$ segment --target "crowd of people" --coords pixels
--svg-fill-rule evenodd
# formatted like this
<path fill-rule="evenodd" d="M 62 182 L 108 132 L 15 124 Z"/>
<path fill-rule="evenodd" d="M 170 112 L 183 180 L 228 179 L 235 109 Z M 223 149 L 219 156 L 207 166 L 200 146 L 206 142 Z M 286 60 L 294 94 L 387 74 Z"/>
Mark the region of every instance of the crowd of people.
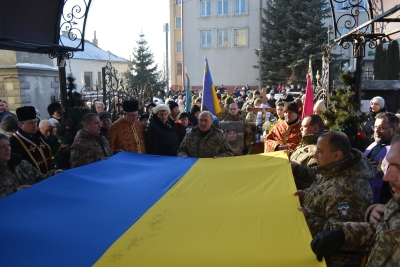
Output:
<path fill-rule="evenodd" d="M 289 158 L 297 190 L 294 194 L 300 198 L 301 205 L 299 209 L 304 215 L 313 238 L 312 248 L 320 261 L 324 256 L 328 266 L 359 266 L 368 250 L 367 266 L 396 266 L 400 264 L 399 234 L 400 210 L 400 138 L 399 116 L 386 110 L 384 98 L 378 96 L 371 100 L 369 118 L 364 127 L 372 143 L 364 152 L 351 147 L 350 139 L 343 132 L 324 130 L 324 119 L 320 116 L 326 109 L 324 101 L 316 101 L 313 114 L 302 117 L 302 98 L 294 99 L 291 94 L 284 94 L 278 101 L 274 97 L 276 88 L 269 88 L 269 99 L 262 99 L 259 91 L 247 92 L 245 87 L 228 94 L 222 86 L 217 93 L 221 110 L 220 114 L 211 114 L 202 104 L 201 91 L 192 91 L 192 105 L 188 113 L 182 106 L 185 102 L 183 91 L 166 93 L 160 90 L 158 94 L 163 100 L 156 103 L 149 103 L 144 107 L 143 114 L 139 114 L 139 102 L 135 100 L 116 101 L 113 107 L 106 107 L 104 103 L 96 101 L 91 112 L 82 117 L 82 126 L 70 148 L 70 166 L 73 168 L 104 160 L 121 151 L 169 156 L 207 158 L 238 156 L 249 154 L 259 132 L 259 126 L 266 120 L 268 125 L 260 140 L 264 145 L 265 152 L 285 151 Z M 48 106 L 49 119 L 38 122 L 36 110 L 31 106 L 17 108 L 15 115 L 6 111 L 4 100 L 0 102 L 0 169 L 0 197 L 4 197 L 63 171 L 53 169 L 52 155 L 58 147 L 57 126 L 62 119 L 60 114 L 61 106 L 58 102 Z M 231 127 L 224 131 L 218 126 L 232 122 L 239 123 L 243 142 L 237 145 L 238 129 Z M 276 108 L 268 115 L 252 108 Z"/>

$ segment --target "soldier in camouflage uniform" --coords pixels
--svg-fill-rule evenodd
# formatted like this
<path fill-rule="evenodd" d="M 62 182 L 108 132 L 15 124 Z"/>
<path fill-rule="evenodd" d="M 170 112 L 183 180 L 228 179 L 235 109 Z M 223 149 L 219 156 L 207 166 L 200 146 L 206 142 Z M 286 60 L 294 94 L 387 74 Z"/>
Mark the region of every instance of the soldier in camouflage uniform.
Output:
<path fill-rule="evenodd" d="M 324 257 L 329 260 L 339 250 L 369 252 L 367 262 L 365 266 L 369 267 L 382 266 L 400 266 L 400 169 L 400 133 L 398 130 L 392 139 L 391 148 L 386 156 L 389 166 L 383 179 L 389 183 L 394 194 L 391 200 L 384 206 L 381 204 L 374 205 L 367 210 L 365 217 L 369 218 L 370 222 L 361 223 L 357 222 L 336 223 L 334 227 L 336 230 L 318 234 L 313 240 L 311 244 L 313 250 L 316 254 L 319 261 Z"/>
<path fill-rule="evenodd" d="M 21 156 L 13 153 L 11 153 L 10 143 L 8 137 L 5 135 L 0 133 L 0 199 L 11 194 L 29 187 L 34 184 L 50 177 L 63 171 L 51 169 L 48 173 L 44 174 L 41 173 L 28 162 L 24 160 L 23 161 Z"/>
<path fill-rule="evenodd" d="M 318 166 L 319 173 L 311 187 L 303 191 L 297 191 L 295 195 L 304 196 L 303 207 L 299 208 L 304 214 L 312 236 L 314 236 L 321 232 L 330 231 L 334 229 L 335 223 L 340 222 L 357 221 L 359 222 L 363 220 L 363 216 L 368 207 L 372 204 L 373 196 L 368 180 L 374 176 L 374 170 L 371 164 L 360 151 L 351 148 L 350 142 L 347 136 L 341 132 L 333 131 L 322 134 L 318 140 L 315 156 Z M 359 266 L 362 259 L 363 254 L 358 252 L 344 252 L 340 251 L 327 260 L 327 266 L 337 267 L 344 266 Z M 311 168 L 301 165 L 305 168 Z"/>
<path fill-rule="evenodd" d="M 318 167 L 317 162 L 314 156 L 317 146 L 316 146 L 319 136 L 320 136 L 327 131 L 323 131 L 323 122 L 320 116 L 316 115 L 308 115 L 302 120 L 301 125 L 301 129 L 302 141 L 290 155 L 290 160 L 296 169 L 296 165 L 304 165 L 314 169 Z M 308 181 L 304 181 L 300 179 L 296 179 L 296 186 L 298 190 L 303 190 L 311 186 L 312 182 Z M 306 173 L 302 175 L 308 175 L 307 171 Z"/>
<path fill-rule="evenodd" d="M 224 122 L 235 121 L 242 121 L 243 123 L 244 143 L 243 155 L 247 154 L 253 140 L 254 135 L 251 129 L 250 125 L 244 116 L 242 116 L 237 104 L 233 103 L 229 105 L 229 115 L 223 120 Z"/>
<path fill-rule="evenodd" d="M 102 159 L 107 158 L 113 155 L 113 152 L 106 138 L 100 132 L 101 127 L 99 118 L 96 114 L 90 113 L 85 115 L 84 115 L 82 119 L 83 129 L 79 130 L 77 134 L 71 147 L 70 164 L 71 168 L 73 168 L 85 165 L 102 160 Z"/>
<path fill-rule="evenodd" d="M 226 138 L 222 131 L 216 128 L 212 125 L 213 121 L 212 114 L 208 111 L 203 111 L 199 116 L 198 126 L 193 127 L 189 132 L 187 132 L 178 150 L 177 155 L 181 157 L 209 158 L 224 157 L 229 156 L 233 156 L 233 153 L 227 142 Z"/>

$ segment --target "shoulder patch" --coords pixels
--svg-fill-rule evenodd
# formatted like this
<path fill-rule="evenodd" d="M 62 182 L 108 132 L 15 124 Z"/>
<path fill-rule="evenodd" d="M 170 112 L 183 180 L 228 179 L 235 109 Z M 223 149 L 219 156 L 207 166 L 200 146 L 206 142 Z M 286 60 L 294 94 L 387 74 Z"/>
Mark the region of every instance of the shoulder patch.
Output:
<path fill-rule="evenodd" d="M 338 204 L 338 212 L 339 216 L 343 218 L 343 219 L 347 219 L 349 215 L 349 212 L 350 208 L 348 202 L 342 202 Z"/>

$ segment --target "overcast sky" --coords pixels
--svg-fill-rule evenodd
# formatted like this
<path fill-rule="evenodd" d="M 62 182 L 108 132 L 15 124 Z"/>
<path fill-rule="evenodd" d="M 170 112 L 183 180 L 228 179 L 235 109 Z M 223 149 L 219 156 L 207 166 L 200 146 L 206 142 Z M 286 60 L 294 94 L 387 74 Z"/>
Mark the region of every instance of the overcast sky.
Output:
<path fill-rule="evenodd" d="M 160 70 L 165 54 L 166 47 L 165 40 L 165 32 L 163 32 L 163 23 L 169 23 L 169 0 L 149 0 L 145 1 L 113 0 L 108 1 L 104 0 L 93 0 L 92 5 L 89 11 L 86 27 L 85 38 L 91 42 L 94 37 L 94 31 L 96 31 L 99 47 L 116 55 L 128 59 L 132 55 L 133 47 L 137 46 L 135 41 L 139 39 L 139 35 L 142 31 L 154 56 L 154 61 L 158 64 Z"/>

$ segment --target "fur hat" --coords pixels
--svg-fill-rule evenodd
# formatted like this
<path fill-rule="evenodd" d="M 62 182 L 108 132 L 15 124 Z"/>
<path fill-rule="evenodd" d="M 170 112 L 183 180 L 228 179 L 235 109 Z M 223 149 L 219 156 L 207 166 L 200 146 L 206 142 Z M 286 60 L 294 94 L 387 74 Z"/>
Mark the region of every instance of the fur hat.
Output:
<path fill-rule="evenodd" d="M 295 112 L 297 115 L 298 111 L 298 107 L 296 103 L 292 101 L 293 102 L 285 102 L 284 107 L 284 111 L 290 110 L 291 111 Z"/>
<path fill-rule="evenodd" d="M 107 111 L 103 111 L 99 113 L 98 112 L 98 116 L 101 122 L 103 119 L 109 118 L 107 119 L 111 119 L 111 113 Z"/>
<path fill-rule="evenodd" d="M 326 110 L 326 106 L 325 105 L 324 100 L 320 99 L 322 100 L 318 100 L 315 104 L 313 108 L 313 111 L 316 112 L 319 110 L 319 111 L 324 112 Z"/>
<path fill-rule="evenodd" d="M 61 109 L 61 104 L 57 102 L 52 102 L 54 103 L 49 104 L 47 108 L 47 110 L 50 116 L 52 116 L 56 111 L 60 111 Z"/>
<path fill-rule="evenodd" d="M 371 103 L 376 103 L 380 105 L 380 106 L 382 110 L 385 106 L 385 100 L 381 97 L 379 96 L 375 96 L 377 97 L 372 98 L 370 102 Z"/>
<path fill-rule="evenodd" d="M 133 99 L 132 100 L 128 100 L 123 102 L 123 110 L 126 112 L 133 112 L 138 111 L 138 101 Z"/>
<path fill-rule="evenodd" d="M 161 104 L 152 109 L 153 114 L 156 114 L 160 111 L 167 111 L 169 116 L 170 112 L 170 108 L 167 105 L 163 104 Z"/>
<path fill-rule="evenodd" d="M 32 106 L 23 106 L 25 107 L 21 107 L 16 110 L 16 114 L 17 114 L 18 121 L 23 121 L 36 119 L 36 111 L 34 107 Z"/>

